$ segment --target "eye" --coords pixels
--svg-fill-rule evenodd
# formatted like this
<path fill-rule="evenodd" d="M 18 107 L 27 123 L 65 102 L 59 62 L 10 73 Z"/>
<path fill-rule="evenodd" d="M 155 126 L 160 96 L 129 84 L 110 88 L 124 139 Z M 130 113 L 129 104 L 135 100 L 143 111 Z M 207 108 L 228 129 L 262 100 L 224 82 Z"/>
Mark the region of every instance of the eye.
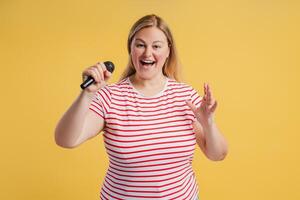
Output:
<path fill-rule="evenodd" d="M 135 45 L 137 48 L 141 48 L 145 46 L 144 44 L 139 43 Z"/>
<path fill-rule="evenodd" d="M 154 49 L 158 49 L 162 47 L 159 45 L 154 45 L 153 47 Z"/>

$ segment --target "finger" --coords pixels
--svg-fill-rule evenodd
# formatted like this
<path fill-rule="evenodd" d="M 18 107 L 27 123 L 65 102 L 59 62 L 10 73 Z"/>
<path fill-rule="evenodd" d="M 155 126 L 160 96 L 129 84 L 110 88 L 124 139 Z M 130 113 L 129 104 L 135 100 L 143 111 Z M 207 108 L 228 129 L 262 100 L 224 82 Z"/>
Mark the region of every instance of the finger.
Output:
<path fill-rule="evenodd" d="M 210 111 L 213 113 L 216 109 L 218 103 L 217 102 L 216 100 L 213 105 L 210 107 Z"/>
<path fill-rule="evenodd" d="M 86 73 L 86 71 L 84 71 L 83 73 L 82 71 L 82 76 L 83 82 L 87 80 L 88 76 Z"/>
<path fill-rule="evenodd" d="M 107 80 L 111 77 L 112 73 L 107 70 L 104 72 L 105 81 L 106 80 Z"/>
<path fill-rule="evenodd" d="M 106 67 L 106 66 L 102 61 L 100 64 L 102 68 L 103 72 L 103 75 L 104 81 L 108 79 L 107 75 L 106 77 L 107 73 L 108 72 L 109 72 Z"/>
<path fill-rule="evenodd" d="M 208 89 L 209 87 L 208 83 L 205 83 L 205 100 L 208 104 L 210 100 L 210 96 L 209 91 Z"/>
<path fill-rule="evenodd" d="M 204 83 L 204 97 L 207 93 L 207 90 L 206 83 Z"/>
<path fill-rule="evenodd" d="M 197 109 L 195 105 L 190 101 L 186 101 L 186 104 L 190 107 L 194 114 L 198 113 L 197 112 Z"/>
<path fill-rule="evenodd" d="M 209 104 L 212 104 L 212 93 L 209 85 L 207 83 L 207 100 Z"/>
<path fill-rule="evenodd" d="M 107 71 L 107 69 L 104 63 L 102 61 L 100 64 L 102 68 L 103 72 Z"/>
<path fill-rule="evenodd" d="M 99 79 L 98 78 L 96 72 L 94 71 L 97 71 L 92 69 L 92 68 L 90 68 L 86 71 L 85 76 L 86 77 L 90 76 L 95 80 Z"/>
<path fill-rule="evenodd" d="M 205 103 L 206 99 L 206 86 L 205 82 L 203 87 L 204 91 L 204 94 L 202 98 L 202 102 L 203 100 Z"/>
<path fill-rule="evenodd" d="M 97 68 L 97 66 L 93 66 L 92 68 L 91 66 L 91 70 L 93 70 L 93 71 L 96 75 L 97 76 L 95 80 L 96 82 L 100 82 L 100 74 Z"/>
<path fill-rule="evenodd" d="M 201 98 L 200 101 L 201 104 L 205 102 L 204 96 L 201 96 L 203 97 L 199 97 Z"/>
<path fill-rule="evenodd" d="M 103 63 L 98 62 L 96 65 L 100 75 L 100 80 L 102 81 L 106 80 L 104 78 L 103 70 L 104 72 L 102 65 Z"/>

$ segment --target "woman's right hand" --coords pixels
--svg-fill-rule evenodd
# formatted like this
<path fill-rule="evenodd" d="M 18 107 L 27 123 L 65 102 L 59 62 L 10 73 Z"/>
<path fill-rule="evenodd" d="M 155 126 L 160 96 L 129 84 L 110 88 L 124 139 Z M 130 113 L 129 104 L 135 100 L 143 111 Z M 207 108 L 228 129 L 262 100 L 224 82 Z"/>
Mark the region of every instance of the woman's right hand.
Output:
<path fill-rule="evenodd" d="M 89 93 L 94 93 L 106 85 L 106 81 L 111 77 L 111 72 L 109 72 L 103 62 L 100 62 L 96 64 L 90 67 L 89 67 L 82 72 L 82 78 L 84 82 L 86 80 L 88 76 L 90 76 L 94 78 L 95 82 L 86 88 L 84 90 Z"/>

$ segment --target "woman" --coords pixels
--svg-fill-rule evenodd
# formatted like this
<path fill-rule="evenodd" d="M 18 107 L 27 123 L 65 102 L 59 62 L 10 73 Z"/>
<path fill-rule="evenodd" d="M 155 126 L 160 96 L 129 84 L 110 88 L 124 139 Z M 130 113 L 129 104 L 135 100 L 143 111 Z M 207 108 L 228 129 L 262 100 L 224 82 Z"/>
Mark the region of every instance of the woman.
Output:
<path fill-rule="evenodd" d="M 179 65 L 174 41 L 168 26 L 161 18 L 155 15 L 147 15 L 140 19 L 133 25 L 128 38 L 129 63 L 119 82 L 111 85 L 105 84 L 112 74 L 106 70 L 104 63 L 99 63 L 84 70 L 83 77 L 92 76 L 97 82 L 83 90 L 73 104 L 67 111 L 57 125 L 55 132 L 56 143 L 60 146 L 67 148 L 74 148 L 103 131 L 105 145 L 109 158 L 109 166 L 100 195 L 101 199 L 177 199 L 188 199 L 193 200 L 198 198 L 198 187 L 192 167 L 193 155 L 196 143 L 208 158 L 215 161 L 224 159 L 227 153 L 227 143 L 215 124 L 213 117 L 217 104 L 208 85 L 204 84 L 204 95 L 202 99 L 193 88 L 183 83 L 179 83 L 177 71 Z"/>

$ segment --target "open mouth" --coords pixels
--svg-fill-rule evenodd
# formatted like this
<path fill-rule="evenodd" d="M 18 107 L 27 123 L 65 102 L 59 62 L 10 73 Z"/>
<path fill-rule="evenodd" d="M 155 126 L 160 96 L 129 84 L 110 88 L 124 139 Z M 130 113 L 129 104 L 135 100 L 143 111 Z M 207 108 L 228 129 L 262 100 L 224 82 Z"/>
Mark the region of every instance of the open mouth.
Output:
<path fill-rule="evenodd" d="M 140 63 L 144 66 L 151 66 L 155 64 L 155 61 L 147 60 L 140 60 Z"/>

